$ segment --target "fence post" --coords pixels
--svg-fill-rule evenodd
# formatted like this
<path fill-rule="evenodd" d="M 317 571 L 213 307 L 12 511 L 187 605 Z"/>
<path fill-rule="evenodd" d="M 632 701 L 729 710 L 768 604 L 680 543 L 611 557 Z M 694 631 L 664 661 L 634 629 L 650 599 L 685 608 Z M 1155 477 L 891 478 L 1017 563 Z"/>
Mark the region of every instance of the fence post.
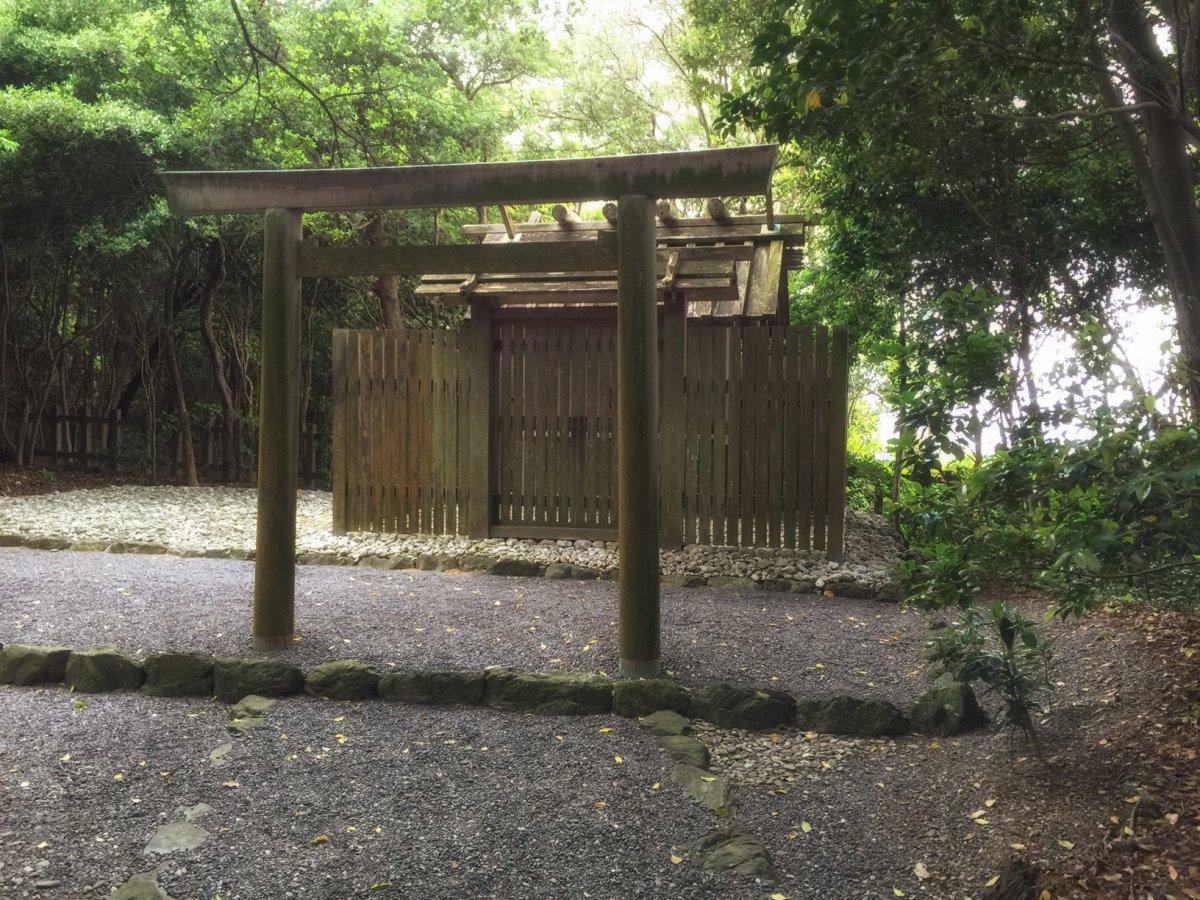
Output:
<path fill-rule="evenodd" d="M 468 439 L 469 443 L 469 461 L 467 473 L 469 503 L 467 533 L 471 538 L 480 539 L 489 537 L 491 512 L 490 457 L 490 436 L 491 360 L 493 349 L 491 311 L 484 300 L 472 303 L 469 327 L 469 368 L 470 390 Z"/>
<path fill-rule="evenodd" d="M 109 435 L 109 440 L 110 458 L 111 464 L 114 469 L 118 466 L 120 461 L 121 445 L 122 413 L 119 408 L 113 410 L 111 414 L 111 421 Z"/>
<path fill-rule="evenodd" d="M 29 440 L 29 431 L 30 405 L 27 398 L 23 403 L 21 420 L 18 432 L 16 464 L 23 467 L 26 463 L 26 445 Z M 29 456 L 32 457 L 31 451 Z M 29 463 L 33 460 L 30 458 Z"/>
<path fill-rule="evenodd" d="M 62 430 L 63 426 L 60 407 L 56 404 L 53 408 L 53 420 L 54 433 L 52 457 L 52 466 L 57 466 L 60 460 L 60 455 L 63 448 L 63 439 Z"/>
<path fill-rule="evenodd" d="M 656 677 L 661 671 L 659 540 L 658 394 L 657 287 L 655 240 L 655 203 L 650 196 L 628 195 L 619 198 L 617 229 L 618 255 L 617 352 L 618 384 L 617 423 L 619 561 L 619 615 L 618 638 L 620 674 L 626 677 Z"/>
<path fill-rule="evenodd" d="M 90 404 L 85 404 L 83 408 L 82 432 L 82 443 L 80 461 L 82 466 L 86 467 L 89 464 L 92 453 L 92 408 Z"/>
<path fill-rule="evenodd" d="M 685 426 L 685 389 L 686 305 L 682 298 L 672 290 L 663 311 L 661 394 L 660 404 L 661 420 L 659 424 L 661 503 L 659 531 L 661 546 L 676 548 L 682 547 L 684 532 L 684 507 L 683 503 L 686 441 Z"/>
<path fill-rule="evenodd" d="M 848 416 L 848 334 L 845 326 L 836 326 L 832 333 L 830 364 L 830 412 L 828 438 L 828 490 L 826 555 L 831 561 L 842 561 L 844 552 L 846 466 Z"/>

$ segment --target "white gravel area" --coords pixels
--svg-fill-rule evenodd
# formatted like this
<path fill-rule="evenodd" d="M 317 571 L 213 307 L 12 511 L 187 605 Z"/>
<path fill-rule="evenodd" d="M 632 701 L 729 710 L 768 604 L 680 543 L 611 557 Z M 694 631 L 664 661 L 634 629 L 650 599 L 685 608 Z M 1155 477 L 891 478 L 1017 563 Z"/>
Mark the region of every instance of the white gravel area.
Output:
<path fill-rule="evenodd" d="M 10 543 L 43 539 L 69 542 L 73 549 L 163 550 L 180 555 L 249 557 L 255 547 L 256 491 L 244 488 L 122 485 L 28 496 L 0 497 L 0 534 Z M 845 561 L 833 563 L 820 551 L 690 545 L 680 550 L 662 550 L 661 565 L 663 575 L 712 579 L 746 579 L 779 589 L 805 592 L 827 590 L 865 597 L 891 589 L 893 567 L 902 550 L 898 536 L 884 519 L 852 510 L 848 515 Z M 566 564 L 606 573 L 618 564 L 615 542 L 497 539 L 480 541 L 456 536 L 402 535 L 355 532 L 336 536 L 331 529 L 331 494 L 319 491 L 299 492 L 297 551 L 303 561 L 352 564 L 372 560 L 395 560 L 398 568 L 423 565 L 422 556 L 437 555 L 443 563 L 455 557 L 515 558 L 543 565 Z"/>

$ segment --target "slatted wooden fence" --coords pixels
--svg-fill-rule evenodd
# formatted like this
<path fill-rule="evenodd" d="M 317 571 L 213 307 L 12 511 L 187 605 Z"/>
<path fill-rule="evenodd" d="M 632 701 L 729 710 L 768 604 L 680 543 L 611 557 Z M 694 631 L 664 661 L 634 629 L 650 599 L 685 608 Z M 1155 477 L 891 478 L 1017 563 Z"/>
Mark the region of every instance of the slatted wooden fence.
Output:
<path fill-rule="evenodd" d="M 334 520 L 337 530 L 472 534 L 467 509 L 484 498 L 487 532 L 492 537 L 616 538 L 616 337 L 611 318 L 576 320 L 499 319 L 488 327 L 488 366 L 478 365 L 466 330 L 336 331 L 334 338 Z M 848 359 L 845 331 L 814 327 L 690 322 L 661 330 L 660 459 L 664 542 L 819 549 L 840 557 L 843 540 Z M 486 451 L 487 467 L 471 468 L 472 452 Z"/>

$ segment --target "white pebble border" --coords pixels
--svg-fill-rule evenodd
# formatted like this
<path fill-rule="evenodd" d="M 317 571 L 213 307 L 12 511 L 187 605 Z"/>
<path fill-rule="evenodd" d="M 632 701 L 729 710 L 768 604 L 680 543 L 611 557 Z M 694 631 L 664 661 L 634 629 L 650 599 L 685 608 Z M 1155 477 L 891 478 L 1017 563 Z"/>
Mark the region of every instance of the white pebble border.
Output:
<path fill-rule="evenodd" d="M 30 544 L 42 540 L 64 542 L 74 549 L 159 550 L 186 556 L 227 556 L 247 559 L 255 548 L 256 492 L 246 488 L 123 485 L 27 496 L 0 497 L 0 535 L 6 544 Z M 801 592 L 827 591 L 841 595 L 895 599 L 892 570 L 903 549 L 898 536 L 883 518 L 851 510 L 847 517 L 845 562 L 830 562 L 821 551 L 690 545 L 680 550 L 662 550 L 661 569 L 663 576 L 735 587 L 764 587 Z M 450 568 L 458 557 L 513 558 L 542 565 L 565 564 L 610 574 L 618 564 L 616 542 L 499 539 L 477 540 L 456 536 L 402 535 L 355 532 L 336 536 L 331 529 L 331 494 L 319 491 L 299 492 L 297 550 L 301 562 L 382 564 L 392 559 L 398 565 Z"/>

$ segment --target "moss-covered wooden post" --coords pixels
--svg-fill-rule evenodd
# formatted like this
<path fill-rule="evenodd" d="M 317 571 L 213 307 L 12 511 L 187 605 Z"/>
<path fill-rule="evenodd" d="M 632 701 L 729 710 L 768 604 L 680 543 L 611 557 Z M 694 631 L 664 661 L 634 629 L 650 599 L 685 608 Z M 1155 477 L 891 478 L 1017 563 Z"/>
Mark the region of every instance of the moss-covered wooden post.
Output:
<path fill-rule="evenodd" d="M 618 471 L 619 589 L 618 646 L 620 674 L 625 677 L 652 677 L 660 674 L 659 498 L 657 438 L 659 393 L 656 300 L 655 207 L 653 198 L 646 196 L 621 196 L 618 205 L 617 231 L 618 251 L 618 311 L 617 334 L 618 378 L 617 439 Z"/>
<path fill-rule="evenodd" d="M 256 650 L 284 647 L 292 640 L 294 628 L 296 517 L 299 439 L 300 339 L 300 281 L 297 271 L 298 244 L 301 238 L 301 215 L 294 209 L 270 209 L 265 212 L 259 445 L 258 452 L 258 517 L 253 612 L 253 640 Z"/>

